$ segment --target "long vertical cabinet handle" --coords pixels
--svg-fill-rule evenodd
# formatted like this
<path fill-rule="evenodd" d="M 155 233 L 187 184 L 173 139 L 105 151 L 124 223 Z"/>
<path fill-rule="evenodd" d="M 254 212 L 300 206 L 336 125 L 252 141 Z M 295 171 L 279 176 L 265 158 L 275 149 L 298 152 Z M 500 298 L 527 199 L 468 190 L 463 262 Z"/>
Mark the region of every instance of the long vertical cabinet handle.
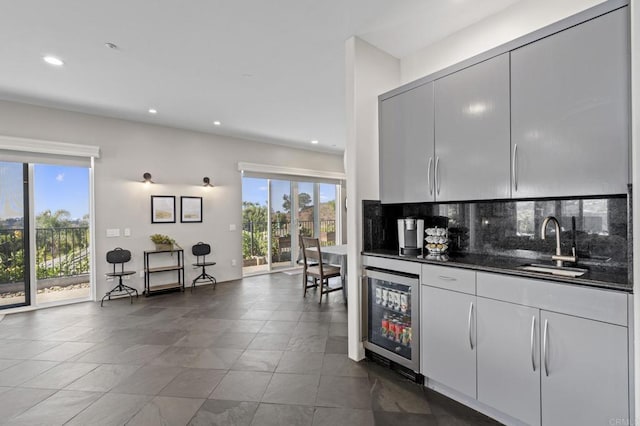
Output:
<path fill-rule="evenodd" d="M 429 157 L 428 166 L 427 176 L 429 191 L 429 195 L 433 195 L 433 186 L 431 178 L 431 169 L 433 162 L 433 157 Z"/>
<path fill-rule="evenodd" d="M 548 320 L 545 319 L 544 329 L 543 342 L 543 353 L 544 361 L 545 373 L 547 377 L 549 376 L 548 359 Z"/>
<path fill-rule="evenodd" d="M 366 275 L 361 275 L 361 295 L 362 299 L 361 304 L 361 333 L 360 340 L 364 342 L 368 340 L 368 283 L 367 281 L 368 279 Z"/>
<path fill-rule="evenodd" d="M 435 181 L 435 185 L 436 195 L 439 195 L 440 191 L 440 187 L 439 168 L 439 156 L 436 157 L 435 166 L 435 171 L 434 175 Z"/>
<path fill-rule="evenodd" d="M 536 371 L 535 358 L 535 354 L 534 350 L 535 346 L 535 326 L 536 322 L 535 320 L 535 316 L 532 316 L 531 329 L 530 346 L 531 344 L 531 357 L 532 367 L 534 372 Z"/>
<path fill-rule="evenodd" d="M 518 151 L 518 147 L 517 142 L 514 146 L 513 156 L 512 169 L 514 187 L 514 191 L 517 192 L 518 190 L 518 170 L 517 165 L 518 157 L 517 153 Z"/>
<path fill-rule="evenodd" d="M 474 348 L 472 336 L 472 322 L 473 312 L 474 306 L 472 301 L 470 304 L 468 323 L 469 341 L 471 350 L 475 349 Z"/>

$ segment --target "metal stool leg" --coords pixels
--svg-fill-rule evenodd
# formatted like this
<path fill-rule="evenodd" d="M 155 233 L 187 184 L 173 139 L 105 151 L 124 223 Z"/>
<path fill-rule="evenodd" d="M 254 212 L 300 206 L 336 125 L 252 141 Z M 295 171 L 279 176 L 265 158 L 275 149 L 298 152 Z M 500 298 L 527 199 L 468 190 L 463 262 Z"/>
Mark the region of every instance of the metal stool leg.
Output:
<path fill-rule="evenodd" d="M 108 298 L 110 301 L 112 293 L 119 292 L 123 292 L 127 294 L 130 298 L 130 303 L 133 304 L 133 294 L 135 293 L 137 299 L 139 296 L 137 289 L 133 288 L 122 283 L 122 276 L 120 276 L 118 284 L 114 288 L 107 292 L 105 294 L 101 300 L 101 307 L 103 307 L 104 298 Z"/>
<path fill-rule="evenodd" d="M 217 283 L 217 280 L 212 276 L 206 273 L 205 268 L 206 267 L 202 266 L 202 271 L 200 275 L 195 278 L 192 282 L 191 290 L 192 292 L 195 287 L 197 282 L 200 281 L 208 281 L 213 285 L 214 291 Z"/>

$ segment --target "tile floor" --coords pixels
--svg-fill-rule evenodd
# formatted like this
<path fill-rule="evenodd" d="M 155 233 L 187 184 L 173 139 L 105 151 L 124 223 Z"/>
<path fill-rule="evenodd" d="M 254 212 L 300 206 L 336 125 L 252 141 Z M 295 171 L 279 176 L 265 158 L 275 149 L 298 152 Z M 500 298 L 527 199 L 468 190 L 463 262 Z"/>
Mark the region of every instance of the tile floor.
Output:
<path fill-rule="evenodd" d="M 128 298 L 107 301 L 102 309 L 98 303 L 86 303 L 6 316 L 0 323 L 0 423 L 15 425 L 343 425 L 488 425 L 497 423 L 434 392 L 426 390 L 371 362 L 355 363 L 347 358 L 347 315 L 341 292 L 331 293 L 328 303 L 320 305 L 313 289 L 303 300 L 299 275 L 273 274 L 219 284 L 214 292 L 211 287 L 199 287 L 194 292 L 172 293 L 139 299 L 130 304 Z"/>

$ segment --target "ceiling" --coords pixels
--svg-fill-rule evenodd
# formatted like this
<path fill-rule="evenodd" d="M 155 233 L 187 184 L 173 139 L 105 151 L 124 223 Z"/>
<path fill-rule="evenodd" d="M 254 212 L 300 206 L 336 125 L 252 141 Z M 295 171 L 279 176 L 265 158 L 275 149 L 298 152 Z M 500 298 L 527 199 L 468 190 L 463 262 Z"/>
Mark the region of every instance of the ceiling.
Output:
<path fill-rule="evenodd" d="M 345 40 L 355 35 L 396 57 L 400 58 L 507 7 L 520 0 L 221 0 L 19 0 L 0 0 L 0 99 L 11 100 L 100 115 L 319 150 L 340 152 L 344 150 L 346 133 L 344 84 Z M 53 67 L 42 60 L 44 55 L 55 55 L 66 63 L 61 67 Z M 116 49 L 106 47 L 104 43 L 115 43 Z M 150 107 L 158 110 L 156 115 L 148 113 Z"/>

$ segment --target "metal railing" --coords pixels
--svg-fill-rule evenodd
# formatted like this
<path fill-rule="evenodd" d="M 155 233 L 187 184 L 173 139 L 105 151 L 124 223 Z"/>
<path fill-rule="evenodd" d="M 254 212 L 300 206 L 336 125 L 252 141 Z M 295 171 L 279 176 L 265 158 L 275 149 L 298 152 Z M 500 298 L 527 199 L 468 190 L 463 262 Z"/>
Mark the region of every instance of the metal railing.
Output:
<path fill-rule="evenodd" d="M 266 256 L 268 248 L 268 230 L 266 221 L 247 221 L 243 223 L 243 258 L 246 259 L 256 256 Z M 290 251 L 292 230 L 290 222 L 283 222 L 273 221 L 271 224 L 272 248 L 272 254 L 276 259 L 281 260 L 283 251 Z M 336 220 L 320 220 L 320 235 L 317 236 L 323 246 L 336 245 Z M 298 230 L 292 234 L 296 236 L 300 233 L 308 236 L 312 236 L 314 232 L 314 221 L 298 221 Z"/>
<path fill-rule="evenodd" d="M 35 256 L 37 269 L 36 275 L 38 279 L 61 277 L 67 277 L 89 273 L 89 227 L 66 227 L 64 228 L 36 228 L 35 244 L 37 252 L 30 255 Z M 0 229 L 0 283 L 17 282 L 24 280 L 24 233 L 22 229 Z"/>

